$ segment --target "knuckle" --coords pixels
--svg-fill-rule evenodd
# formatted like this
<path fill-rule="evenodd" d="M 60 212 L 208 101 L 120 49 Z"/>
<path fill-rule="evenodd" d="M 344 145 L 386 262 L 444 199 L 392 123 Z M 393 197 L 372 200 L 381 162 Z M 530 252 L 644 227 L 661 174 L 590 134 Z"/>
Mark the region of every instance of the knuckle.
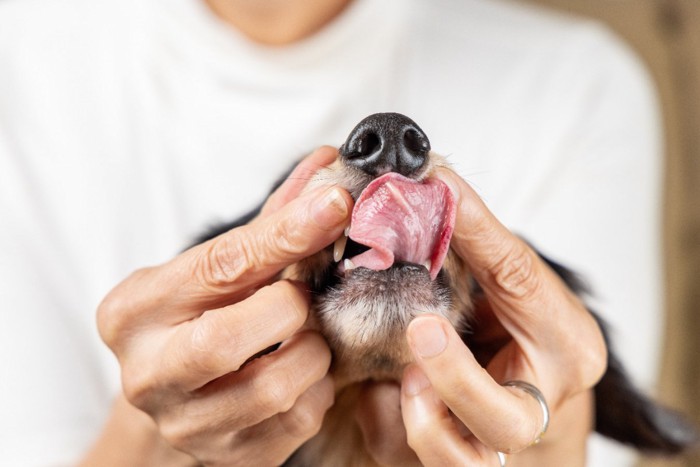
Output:
<path fill-rule="evenodd" d="M 582 338 L 577 340 L 575 355 L 576 368 L 578 368 L 578 386 L 575 390 L 587 389 L 593 387 L 601 379 L 607 368 L 609 355 L 607 346 L 602 334 L 597 326 L 594 326 L 596 332 L 592 334 L 589 338 Z"/>
<path fill-rule="evenodd" d="M 231 349 L 237 348 L 238 338 L 228 324 L 223 314 L 215 311 L 208 311 L 194 321 L 190 336 L 190 345 L 182 359 L 182 363 L 187 373 L 200 376 L 207 376 L 225 371 L 235 371 L 242 363 L 236 355 L 231 355 Z"/>
<path fill-rule="evenodd" d="M 188 452 L 192 450 L 193 442 L 196 432 L 190 425 L 181 421 L 172 421 L 168 423 L 159 423 L 159 430 L 162 437 L 170 446 L 181 451 Z"/>
<path fill-rule="evenodd" d="M 587 375 L 588 377 L 583 387 L 593 387 L 599 382 L 608 368 L 609 354 L 608 350 L 601 338 L 601 345 L 597 348 L 600 350 L 588 352 L 587 357 Z"/>
<path fill-rule="evenodd" d="M 102 340 L 111 348 L 115 346 L 119 339 L 122 330 L 125 326 L 124 314 L 121 312 L 124 308 L 124 304 L 122 299 L 118 297 L 112 292 L 105 297 L 98 307 L 96 317 L 98 330 Z"/>
<path fill-rule="evenodd" d="M 307 440 L 319 432 L 322 426 L 323 416 L 322 412 L 312 407 L 295 405 L 287 412 L 285 417 L 281 417 L 283 428 L 286 434 L 292 437 Z"/>
<path fill-rule="evenodd" d="M 133 365 L 124 365 L 122 372 L 122 389 L 127 400 L 133 405 L 147 412 L 151 405 L 151 401 L 155 399 L 153 394 L 156 390 L 157 384 L 155 378 L 149 375 L 141 365 L 137 365 L 134 369 Z"/>
<path fill-rule="evenodd" d="M 609 350 L 605 335 L 593 315 L 577 297 L 572 296 L 568 323 L 575 332 L 569 332 L 562 335 L 558 341 L 557 348 L 561 350 L 555 354 L 548 354 L 552 361 L 554 371 L 561 375 L 561 400 L 565 399 L 582 391 L 590 389 L 598 383 L 608 368 L 609 360 Z"/>
<path fill-rule="evenodd" d="M 188 375 L 188 379 L 197 380 L 210 379 L 212 375 L 217 374 L 223 366 L 224 360 L 221 352 L 215 351 L 208 352 L 202 349 L 198 349 L 189 353 L 182 360 L 183 373 Z M 232 371 L 236 370 L 233 367 Z"/>
<path fill-rule="evenodd" d="M 500 256 L 491 268 L 493 280 L 500 291 L 513 298 L 526 301 L 534 297 L 539 293 L 542 286 L 542 276 L 537 267 L 536 257 L 529 247 L 519 240 L 513 247 Z"/>
<path fill-rule="evenodd" d="M 148 273 L 149 269 L 141 269 L 132 273 L 128 278 L 111 290 L 98 306 L 96 314 L 98 331 L 102 339 L 110 348 L 114 349 L 123 338 L 128 334 L 128 330 L 135 324 L 135 318 L 142 314 L 141 306 L 135 298 L 136 294 L 129 292 L 130 284 L 140 281 L 140 277 Z"/>
<path fill-rule="evenodd" d="M 251 242 L 246 241 L 243 234 L 244 228 L 236 230 L 236 235 L 228 234 L 222 235 L 214 239 L 202 249 L 196 260 L 195 273 L 199 281 L 205 288 L 217 290 L 237 281 L 246 271 L 254 267 L 257 261 L 254 253 L 255 249 L 250 247 Z"/>
<path fill-rule="evenodd" d="M 200 283 L 207 289 L 218 290 L 238 281 L 250 271 L 264 270 L 267 265 L 281 264 L 290 260 L 303 257 L 309 253 L 311 239 L 305 230 L 296 225 L 289 225 L 292 221 L 287 217 L 240 227 L 229 233 L 220 236 L 212 240 L 200 249 L 196 259 L 195 273 Z"/>
<path fill-rule="evenodd" d="M 285 381 L 276 372 L 266 371 L 261 371 L 255 377 L 253 381 L 254 391 L 254 405 L 259 413 L 267 415 L 266 419 L 273 415 L 289 411 L 292 407 L 296 399 L 292 393 L 290 381 Z"/>
<path fill-rule="evenodd" d="M 288 217 L 284 217 L 273 223 L 270 228 L 264 230 L 264 234 L 260 237 L 266 249 L 274 254 L 278 260 L 285 258 L 295 258 L 304 256 L 308 253 L 309 247 L 309 232 L 298 225 L 290 225 L 293 221 Z"/>

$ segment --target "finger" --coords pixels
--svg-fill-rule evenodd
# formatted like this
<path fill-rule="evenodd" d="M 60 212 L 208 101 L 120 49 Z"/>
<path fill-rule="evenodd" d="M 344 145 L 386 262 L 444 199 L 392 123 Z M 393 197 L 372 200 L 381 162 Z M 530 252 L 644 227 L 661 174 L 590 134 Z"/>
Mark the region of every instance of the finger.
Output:
<path fill-rule="evenodd" d="M 141 327 L 165 327 L 177 325 L 200 315 L 203 309 L 216 308 L 241 300 L 261 285 L 273 278 L 282 268 L 317 252 L 337 239 L 345 228 L 353 200 L 346 191 L 336 187 L 328 187 L 315 190 L 289 203 L 277 212 L 255 223 L 235 229 L 205 243 L 194 247 L 162 266 L 137 271 L 111 291 L 98 309 L 98 325 L 102 338 L 115 352 L 124 339 L 140 334 Z"/>
<path fill-rule="evenodd" d="M 330 376 L 326 376 L 300 395 L 292 407 L 287 411 L 276 415 L 264 421 L 257 425 L 241 431 L 236 435 L 233 454 L 230 465 L 249 465 L 254 458 L 254 465 L 280 465 L 304 443 L 318 433 L 322 426 L 324 415 L 334 402 L 334 384 Z"/>
<path fill-rule="evenodd" d="M 325 187 L 313 191 L 289 203 L 277 212 L 255 222 L 235 229 L 181 255 L 178 260 L 184 264 L 180 267 L 193 272 L 194 276 L 183 281 L 183 286 L 173 293 L 176 297 L 197 307 L 226 295 L 231 299 L 257 285 L 268 280 L 285 267 L 317 252 L 337 239 L 345 227 L 353 201 L 347 192 L 337 187 Z"/>
<path fill-rule="evenodd" d="M 263 288 L 254 295 L 234 305 L 206 312 L 199 317 L 177 326 L 171 332 L 163 334 L 165 341 L 159 347 L 138 345 L 128 346 L 121 357 L 124 388 L 131 400 L 136 404 L 145 397 L 163 397 L 163 392 L 182 394 L 195 390 L 224 375 L 237 370 L 252 356 L 288 338 L 302 327 L 308 315 L 308 293 L 301 284 L 288 281 L 281 281 Z M 143 362 L 154 362 L 149 365 Z"/>
<path fill-rule="evenodd" d="M 390 382 L 374 382 L 366 385 L 361 392 L 355 417 L 363 437 L 365 447 L 372 458 L 380 465 L 406 465 L 417 464 L 418 460 L 415 453 L 407 444 L 406 432 L 402 418 L 400 403 L 400 386 Z"/>
<path fill-rule="evenodd" d="M 456 222 L 451 244 L 456 253 L 466 261 L 473 275 L 492 300 L 496 301 L 503 312 L 524 311 L 533 303 L 539 305 L 532 310 L 533 318 L 544 318 L 545 313 L 540 311 L 544 293 L 549 301 L 553 298 L 560 302 L 569 297 L 551 297 L 549 293 L 550 287 L 543 287 L 545 283 L 556 284 L 558 295 L 563 295 L 564 289 L 558 280 L 525 242 L 513 234 L 498 221 L 471 187 L 453 172 L 447 169 L 438 169 L 436 176 L 449 185 L 455 196 L 458 204 Z"/>
<path fill-rule="evenodd" d="M 515 452 L 528 446 L 540 435 L 544 422 L 544 413 L 535 399 L 521 390 L 501 387 L 479 364 L 447 320 L 435 315 L 423 315 L 413 320 L 409 325 L 407 332 L 408 341 L 416 362 L 440 398 L 480 441 L 494 449 L 504 452 Z M 539 384 L 534 370 L 525 363 L 516 362 L 518 370 L 508 379 L 520 379 Z"/>
<path fill-rule="evenodd" d="M 238 372 L 227 375 L 200 389 L 179 403 L 159 412 L 157 420 L 163 434 L 169 442 L 180 449 L 190 452 L 200 446 L 230 445 L 229 434 L 254 426 L 270 418 L 291 410 L 299 398 L 326 377 L 330 363 L 330 352 L 322 337 L 317 333 L 309 331 L 296 335 L 273 352 L 251 362 Z M 288 419 L 290 431 L 296 424 L 303 425 L 303 420 Z"/>
<path fill-rule="evenodd" d="M 498 458 L 494 451 L 487 449 L 476 440 L 472 438 L 470 443 L 461 435 L 450 414 L 448 408 L 441 400 L 420 368 L 415 365 L 409 365 L 404 372 L 401 395 L 401 407 L 409 445 L 415 451 L 423 465 L 428 466 L 461 465 L 498 465 Z"/>
<path fill-rule="evenodd" d="M 556 359 L 556 369 L 560 370 L 569 367 L 582 368 L 582 374 L 575 378 L 577 384 L 581 378 L 583 385 L 596 383 L 605 366 L 605 345 L 598 326 L 580 301 L 525 242 L 513 234 L 498 221 L 472 189 L 455 173 L 447 169 L 438 169 L 437 176 L 450 186 L 458 203 L 456 223 L 451 246 L 467 263 L 471 272 L 482 287 L 499 320 L 521 347 L 532 357 L 536 355 Z"/>
<path fill-rule="evenodd" d="M 262 209 L 260 216 L 264 217 L 277 211 L 293 199 L 299 196 L 304 188 L 320 169 L 330 164 L 338 157 L 338 153 L 337 149 L 330 146 L 321 146 L 301 161 L 282 184 L 268 199 Z"/>

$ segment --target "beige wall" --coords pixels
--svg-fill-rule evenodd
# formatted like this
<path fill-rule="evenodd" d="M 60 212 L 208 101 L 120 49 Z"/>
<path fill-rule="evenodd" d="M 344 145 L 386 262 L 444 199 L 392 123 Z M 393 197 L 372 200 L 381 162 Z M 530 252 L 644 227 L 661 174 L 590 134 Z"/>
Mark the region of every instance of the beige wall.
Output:
<path fill-rule="evenodd" d="M 665 237 L 666 242 L 667 328 L 659 397 L 674 406 L 681 408 L 688 413 L 700 424 L 700 0 L 519 0 L 597 18 L 607 23 L 632 45 L 646 62 L 657 83 L 663 108 L 667 142 L 666 161 Z M 672 462 L 668 460 L 645 461 L 643 466 L 700 466 L 700 452 L 695 452 Z"/>

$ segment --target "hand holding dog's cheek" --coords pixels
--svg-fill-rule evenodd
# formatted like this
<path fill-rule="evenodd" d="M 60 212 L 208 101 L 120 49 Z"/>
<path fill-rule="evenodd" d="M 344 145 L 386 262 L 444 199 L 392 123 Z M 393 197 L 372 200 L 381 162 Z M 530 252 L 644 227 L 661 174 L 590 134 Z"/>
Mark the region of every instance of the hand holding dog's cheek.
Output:
<path fill-rule="evenodd" d="M 449 185 L 457 201 L 457 217 L 451 247 L 466 263 L 483 289 L 494 316 L 511 337 L 490 360 L 485 369 L 480 365 L 447 320 L 435 315 L 424 315 L 414 319 L 407 331 L 407 336 L 418 370 L 407 370 L 403 381 L 402 410 L 410 443 L 423 461 L 454 448 L 468 459 L 483 451 L 515 453 L 527 447 L 540 436 L 544 426 L 545 414 L 536 399 L 521 388 L 500 386 L 507 381 L 523 381 L 538 387 L 551 410 L 552 426 L 581 426 L 579 447 L 583 445 L 590 427 L 586 414 L 590 414 L 590 406 L 579 406 L 581 420 L 561 409 L 588 392 L 605 369 L 606 351 L 600 329 L 581 303 L 528 245 L 500 224 L 470 187 L 451 171 L 439 168 L 437 176 Z M 559 441 L 554 441 L 554 448 L 547 442 L 518 454 L 516 458 L 523 460 L 542 453 L 545 448 L 556 455 Z M 456 435 L 456 425 L 444 416 L 447 408 L 464 424 L 473 436 L 465 438 Z M 424 426 L 431 426 L 443 436 L 432 444 L 423 442 L 429 431 Z M 438 453 L 429 447 L 439 445 L 441 439 L 445 445 Z M 499 465 L 490 460 L 476 465 Z M 549 439 L 562 439 L 552 434 Z"/>
<path fill-rule="evenodd" d="M 569 396 L 591 387 L 598 381 L 605 369 L 607 352 L 600 328 L 581 302 L 562 281 L 523 240 L 514 235 L 498 221 L 468 184 L 450 170 L 440 169 L 437 174 L 452 190 L 458 202 L 457 218 L 451 246 L 466 263 L 483 289 L 496 317 L 511 335 L 525 358 L 529 374 L 519 373 L 521 379 L 544 377 L 539 383 L 550 404 L 555 407 Z M 508 379 L 515 379 L 513 375 L 506 372 L 497 376 Z"/>
<path fill-rule="evenodd" d="M 350 195 L 337 188 L 322 188 L 289 202 L 275 212 L 188 250 L 164 265 L 137 271 L 111 292 L 98 309 L 98 326 L 102 337 L 115 353 L 121 366 L 124 392 L 130 402 L 148 413 L 156 422 L 162 435 L 171 445 L 192 455 L 205 464 L 228 464 L 245 459 L 244 453 L 258 452 L 261 463 L 280 464 L 302 443 L 318 431 L 325 412 L 333 400 L 333 385 L 327 376 L 331 354 L 325 341 L 319 334 L 302 330 L 309 313 L 309 295 L 304 285 L 284 280 L 266 286 L 282 268 L 316 252 L 335 240 L 345 227 L 352 205 Z M 281 346 L 273 352 L 252 360 L 253 356 L 280 342 Z"/>

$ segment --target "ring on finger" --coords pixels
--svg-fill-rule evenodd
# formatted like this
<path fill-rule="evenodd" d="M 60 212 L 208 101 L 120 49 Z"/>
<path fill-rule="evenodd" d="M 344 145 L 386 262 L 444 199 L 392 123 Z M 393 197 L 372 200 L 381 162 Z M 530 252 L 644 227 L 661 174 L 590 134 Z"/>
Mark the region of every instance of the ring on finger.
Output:
<path fill-rule="evenodd" d="M 498 451 L 497 450 L 498 460 L 499 458 L 500 467 L 506 467 L 506 454 L 502 452 Z"/>
<path fill-rule="evenodd" d="M 547 430 L 550 419 L 550 414 L 548 406 L 542 393 L 538 388 L 531 384 L 524 381 L 514 380 L 502 384 L 503 387 L 514 387 L 523 390 L 534 398 L 539 404 L 541 408 L 543 417 L 543 425 L 539 433 L 530 445 L 531 446 L 539 443 Z"/>

